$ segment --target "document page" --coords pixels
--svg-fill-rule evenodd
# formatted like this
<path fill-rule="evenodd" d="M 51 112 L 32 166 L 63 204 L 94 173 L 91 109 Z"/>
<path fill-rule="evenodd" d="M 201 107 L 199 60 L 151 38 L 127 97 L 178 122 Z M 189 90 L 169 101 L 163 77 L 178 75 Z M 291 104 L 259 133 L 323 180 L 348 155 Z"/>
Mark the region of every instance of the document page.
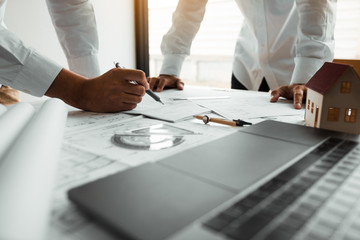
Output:
<path fill-rule="evenodd" d="M 194 102 L 211 110 L 228 119 L 240 119 L 255 123 L 269 119 L 298 123 L 303 122 L 304 118 L 305 110 L 304 108 L 300 110 L 294 109 L 292 101 L 280 98 L 278 102 L 272 103 L 270 101 L 270 93 L 251 91 L 238 90 L 214 89 L 213 91 L 221 92 L 230 97 L 227 99 L 223 99 L 193 100 Z"/>
<path fill-rule="evenodd" d="M 251 122 L 254 124 L 266 120 L 273 120 L 289 122 L 289 123 L 304 124 L 304 119 L 305 109 L 298 110 L 293 108 L 292 100 L 287 100 L 281 97 L 277 103 L 270 103 L 270 92 L 263 92 L 218 88 L 192 86 L 186 86 L 183 91 L 175 90 L 168 90 L 161 92 L 161 98 L 168 99 L 179 99 L 177 100 L 172 100 L 180 103 L 189 100 L 214 112 L 229 120 L 239 119 Z"/>
<path fill-rule="evenodd" d="M 192 118 L 192 116 L 210 111 L 210 110 L 193 102 L 189 100 L 179 101 L 175 101 L 170 97 L 165 96 L 170 93 L 166 92 L 156 93 L 161 99 L 164 104 L 157 102 L 149 96 L 147 95 L 144 96 L 142 102 L 133 110 L 125 112 L 131 114 L 140 114 L 144 116 L 152 118 L 166 121 L 171 122 L 176 122 L 187 119 Z M 170 91 L 176 93 L 176 95 L 181 95 L 182 91 Z"/>

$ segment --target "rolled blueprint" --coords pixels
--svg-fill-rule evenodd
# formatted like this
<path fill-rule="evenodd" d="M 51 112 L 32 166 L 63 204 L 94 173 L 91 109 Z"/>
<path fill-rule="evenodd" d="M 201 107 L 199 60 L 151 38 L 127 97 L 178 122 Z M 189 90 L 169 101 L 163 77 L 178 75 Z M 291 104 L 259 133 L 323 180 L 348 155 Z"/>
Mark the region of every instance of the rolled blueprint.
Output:
<path fill-rule="evenodd" d="M 6 108 L 4 105 L 0 104 L 0 116 L 5 112 L 6 112 L 7 109 Z"/>
<path fill-rule="evenodd" d="M 0 239 L 13 240 L 40 240 L 45 239 L 50 216 L 51 202 L 58 160 L 62 142 L 64 129 L 67 116 L 67 109 L 65 105 L 61 100 L 55 99 L 48 99 L 30 121 L 11 147 L 4 156 L 3 161 L 0 167 Z"/>
<path fill-rule="evenodd" d="M 11 145 L 29 121 L 34 112 L 34 107 L 28 103 L 18 103 L 7 110 L 5 107 L 1 105 L 0 106 L 5 108 L 4 114 L 1 114 L 1 108 L 0 111 L 0 169 L 1 167 L 2 159 L 6 151 Z"/>

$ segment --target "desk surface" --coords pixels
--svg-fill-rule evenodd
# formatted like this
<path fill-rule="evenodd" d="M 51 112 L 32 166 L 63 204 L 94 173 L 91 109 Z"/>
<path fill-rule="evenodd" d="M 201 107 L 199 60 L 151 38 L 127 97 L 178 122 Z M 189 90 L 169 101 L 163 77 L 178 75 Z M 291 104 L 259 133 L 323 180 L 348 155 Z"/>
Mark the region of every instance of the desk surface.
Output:
<path fill-rule="evenodd" d="M 54 240 L 59 239 L 103 239 L 115 239 L 94 222 L 84 217 L 67 198 L 66 194 L 67 190 L 75 186 L 148 162 L 155 161 L 184 150 L 229 134 L 240 129 L 212 123 L 205 125 L 201 121 L 191 118 L 186 120 L 173 123 L 123 113 L 109 114 L 102 114 L 86 112 L 69 107 L 68 119 L 61 153 L 56 186 L 54 190 L 54 199 L 51 220 L 49 228 L 48 239 Z M 241 119 L 255 123 L 268 119 L 300 124 L 304 124 L 304 110 L 294 110 L 290 101 L 282 100 L 278 103 L 269 103 L 270 94 L 257 92 L 193 87 L 187 86 L 184 91 L 169 90 L 158 94 L 162 99 L 178 97 L 196 97 L 227 96 L 227 98 L 192 100 L 208 109 L 230 119 Z M 144 128 L 161 124 L 193 133 L 183 135 L 184 141 L 179 145 L 165 149 L 152 151 L 131 149 L 117 146 L 110 140 L 114 134 L 127 133 L 132 130 Z M 145 100 L 141 107 L 148 104 Z"/>

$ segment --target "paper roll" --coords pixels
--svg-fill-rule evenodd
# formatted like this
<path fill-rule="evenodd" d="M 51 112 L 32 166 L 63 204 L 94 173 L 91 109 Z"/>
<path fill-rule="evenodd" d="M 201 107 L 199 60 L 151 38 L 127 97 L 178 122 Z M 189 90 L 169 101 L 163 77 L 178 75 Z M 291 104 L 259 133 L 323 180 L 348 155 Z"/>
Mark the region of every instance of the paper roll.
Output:
<path fill-rule="evenodd" d="M 0 116 L 5 112 L 6 112 L 7 109 L 6 108 L 4 105 L 0 104 Z"/>
<path fill-rule="evenodd" d="M 0 170 L 0 239 L 13 240 L 38 240 L 45 239 L 48 225 L 51 206 L 52 194 L 55 178 L 59 154 L 61 147 L 67 115 L 67 109 L 65 105 L 61 100 L 55 99 L 48 99 L 42 106 L 38 113 L 36 113 L 5 155 Z"/>
<path fill-rule="evenodd" d="M 34 107 L 28 103 L 18 103 L 10 108 L 9 110 L 3 113 L 0 117 L 0 157 L 0 169 L 1 167 L 2 159 L 6 151 L 11 145 L 29 121 L 34 112 Z"/>

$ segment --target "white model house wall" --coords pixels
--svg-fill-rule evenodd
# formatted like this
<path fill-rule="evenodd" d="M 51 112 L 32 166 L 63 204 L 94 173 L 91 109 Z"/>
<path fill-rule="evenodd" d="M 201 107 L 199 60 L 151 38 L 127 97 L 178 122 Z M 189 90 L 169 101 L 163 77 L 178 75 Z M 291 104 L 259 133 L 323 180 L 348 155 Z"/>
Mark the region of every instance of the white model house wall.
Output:
<path fill-rule="evenodd" d="M 311 89 L 308 89 L 307 93 L 306 106 L 306 110 L 305 112 L 306 116 L 305 120 L 308 126 L 319 128 L 320 128 L 320 122 L 322 118 L 322 114 L 323 95 Z M 316 118 L 316 110 L 318 113 L 317 120 Z"/>

